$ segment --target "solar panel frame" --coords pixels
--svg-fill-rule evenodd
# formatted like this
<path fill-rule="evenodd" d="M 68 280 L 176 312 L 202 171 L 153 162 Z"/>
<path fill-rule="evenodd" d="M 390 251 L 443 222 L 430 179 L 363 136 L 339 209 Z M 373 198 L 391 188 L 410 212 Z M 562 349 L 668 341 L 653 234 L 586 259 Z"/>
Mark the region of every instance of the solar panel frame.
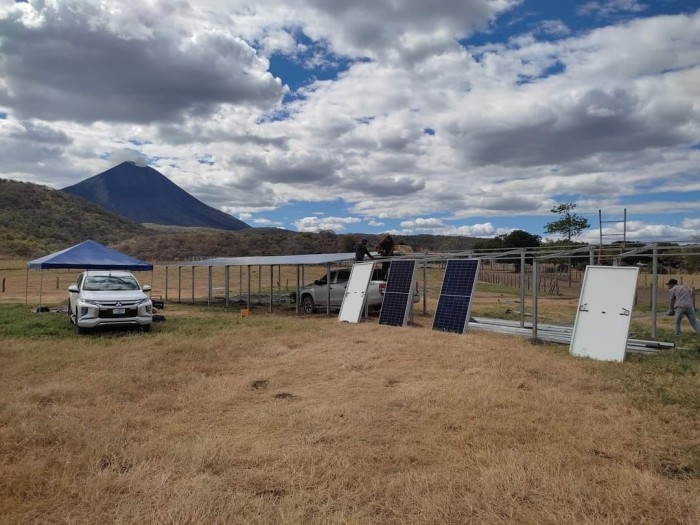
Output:
<path fill-rule="evenodd" d="M 338 317 L 338 322 L 343 322 L 358 323 L 364 310 L 367 298 L 367 293 L 374 269 L 374 262 L 366 262 L 353 264 L 343 299 Z"/>
<path fill-rule="evenodd" d="M 639 272 L 639 267 L 614 267 L 590 265 L 586 267 L 580 294 L 578 307 L 570 344 L 570 354 L 598 360 L 624 362 Z"/>
<path fill-rule="evenodd" d="M 480 263 L 480 259 L 449 259 L 447 262 L 432 328 L 433 330 L 460 333 L 467 332 L 473 297 L 475 291 Z"/>
<path fill-rule="evenodd" d="M 413 295 L 415 290 L 416 260 L 392 260 L 390 268 L 380 313 L 379 324 L 395 326 L 406 326 L 407 323 L 412 313 L 413 305 Z"/>

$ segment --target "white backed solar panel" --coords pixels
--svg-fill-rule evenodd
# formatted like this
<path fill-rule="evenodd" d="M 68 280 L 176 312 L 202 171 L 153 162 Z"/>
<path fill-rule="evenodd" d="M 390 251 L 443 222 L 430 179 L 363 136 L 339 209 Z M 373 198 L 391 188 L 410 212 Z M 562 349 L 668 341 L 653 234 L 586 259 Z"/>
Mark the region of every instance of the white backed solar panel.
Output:
<path fill-rule="evenodd" d="M 387 282 L 380 313 L 379 324 L 384 324 L 394 326 L 405 326 L 409 320 L 413 304 L 413 294 L 415 290 L 416 260 L 392 260 L 390 267 Z"/>
<path fill-rule="evenodd" d="M 624 361 L 639 270 L 635 267 L 588 266 L 585 272 L 570 348 L 570 354 L 599 360 Z"/>
<path fill-rule="evenodd" d="M 479 267 L 479 259 L 451 259 L 447 262 L 432 328 L 433 330 L 463 333 L 467 330 L 473 295 L 476 285 Z"/>
<path fill-rule="evenodd" d="M 368 288 L 373 273 L 374 263 L 370 262 L 353 264 L 338 318 L 338 322 L 343 322 L 358 323 L 365 305 Z"/>

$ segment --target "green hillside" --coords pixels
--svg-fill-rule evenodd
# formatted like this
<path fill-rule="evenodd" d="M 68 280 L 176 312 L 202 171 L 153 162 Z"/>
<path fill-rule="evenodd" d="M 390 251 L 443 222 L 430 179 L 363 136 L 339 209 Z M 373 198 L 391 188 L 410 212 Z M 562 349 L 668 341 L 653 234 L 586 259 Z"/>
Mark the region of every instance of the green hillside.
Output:
<path fill-rule="evenodd" d="M 372 248 L 382 236 L 360 233 L 338 234 L 331 231 L 322 231 L 318 233 L 300 232 L 270 228 L 252 228 L 236 231 L 157 225 L 140 225 L 76 196 L 40 185 L 0 179 L 0 258 L 35 258 L 91 239 L 143 260 L 154 262 L 164 262 L 206 257 L 239 257 L 243 256 L 351 252 L 359 239 L 367 238 Z M 401 252 L 463 250 L 472 247 L 476 239 L 464 237 L 421 236 L 395 236 Z"/>
<path fill-rule="evenodd" d="M 140 235 L 146 231 L 144 227 L 75 196 L 37 184 L 0 179 L 0 258 L 34 258 L 91 239 L 104 244 L 111 244 L 118 241 Z"/>

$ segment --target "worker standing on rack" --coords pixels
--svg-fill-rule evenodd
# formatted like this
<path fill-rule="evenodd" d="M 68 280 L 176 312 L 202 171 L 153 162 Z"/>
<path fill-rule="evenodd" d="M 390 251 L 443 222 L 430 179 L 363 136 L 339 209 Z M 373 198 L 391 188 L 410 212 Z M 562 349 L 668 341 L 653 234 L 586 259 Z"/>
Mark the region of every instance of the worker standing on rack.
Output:
<path fill-rule="evenodd" d="M 370 259 L 375 259 L 370 253 L 367 248 L 368 243 L 367 239 L 362 239 L 362 241 L 356 244 L 355 249 L 355 261 L 357 262 L 364 261 L 365 255 L 370 257 Z"/>
<path fill-rule="evenodd" d="M 390 257 L 394 255 L 395 243 L 392 236 L 389 233 L 386 237 L 377 244 L 376 248 L 380 256 L 386 257 Z M 388 261 L 382 263 L 382 279 L 386 280 L 387 278 L 390 266 L 390 262 Z"/>

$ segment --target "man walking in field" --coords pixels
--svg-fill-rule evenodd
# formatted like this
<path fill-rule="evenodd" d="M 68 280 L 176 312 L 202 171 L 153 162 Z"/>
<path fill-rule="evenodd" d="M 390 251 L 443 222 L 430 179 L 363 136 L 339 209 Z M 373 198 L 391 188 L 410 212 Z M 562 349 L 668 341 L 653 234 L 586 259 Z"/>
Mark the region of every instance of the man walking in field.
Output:
<path fill-rule="evenodd" d="M 679 285 L 677 280 L 672 278 L 666 283 L 669 289 L 669 315 L 675 315 L 675 336 L 681 336 L 681 323 L 683 316 L 687 317 L 693 330 L 700 335 L 700 327 L 698 326 L 693 298 L 693 293 L 690 288 L 684 285 Z"/>

